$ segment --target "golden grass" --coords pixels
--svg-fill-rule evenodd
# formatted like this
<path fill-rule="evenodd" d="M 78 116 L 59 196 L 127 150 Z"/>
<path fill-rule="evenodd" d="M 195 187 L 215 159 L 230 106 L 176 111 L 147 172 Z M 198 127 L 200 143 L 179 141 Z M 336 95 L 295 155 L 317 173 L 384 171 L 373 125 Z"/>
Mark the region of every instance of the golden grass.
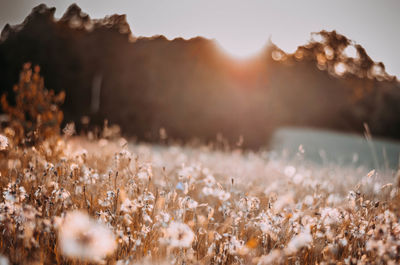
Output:
<path fill-rule="evenodd" d="M 91 140 L 84 137 L 50 138 L 35 147 L 14 146 L 12 142 L 0 154 L 0 186 L 2 193 L 0 201 L 0 253 L 13 264 L 88 264 L 95 263 L 118 264 L 158 264 L 162 263 L 187 264 L 361 264 L 399 263 L 400 233 L 398 202 L 400 197 L 394 177 L 375 172 L 368 173 L 360 169 L 312 166 L 304 162 L 293 162 L 274 158 L 267 152 L 254 153 L 237 150 L 225 152 L 202 147 L 163 146 L 127 143 L 124 138 Z M 97 223 L 93 233 L 79 230 L 80 220 L 74 220 L 76 227 L 63 232 L 70 237 L 68 242 L 61 242 L 60 232 L 66 225 L 66 217 L 77 211 L 91 217 L 89 224 Z M 115 241 L 102 250 L 93 240 L 112 240 L 103 234 L 104 229 L 112 232 Z M 65 248 L 76 242 L 81 251 L 69 252 Z M 87 258 L 86 253 L 98 255 L 97 259 Z"/>
<path fill-rule="evenodd" d="M 32 73 L 31 64 L 26 64 L 21 74 L 20 82 L 16 85 L 17 107 L 10 107 L 4 95 L 1 104 L 10 117 L 10 126 L 0 131 L 0 264 L 211 264 L 396 264 L 400 263 L 399 176 L 376 171 L 367 172 L 361 168 L 346 168 L 312 165 L 301 159 L 302 151 L 295 162 L 267 152 L 245 152 L 241 150 L 215 150 L 205 146 L 164 146 L 129 143 L 118 135 L 118 130 L 105 126 L 100 139 L 94 139 L 92 132 L 83 137 L 72 137 L 75 126 L 67 125 L 63 137 L 59 135 L 62 113 L 57 109 L 66 94 L 57 95 L 44 89 L 38 66 Z"/>

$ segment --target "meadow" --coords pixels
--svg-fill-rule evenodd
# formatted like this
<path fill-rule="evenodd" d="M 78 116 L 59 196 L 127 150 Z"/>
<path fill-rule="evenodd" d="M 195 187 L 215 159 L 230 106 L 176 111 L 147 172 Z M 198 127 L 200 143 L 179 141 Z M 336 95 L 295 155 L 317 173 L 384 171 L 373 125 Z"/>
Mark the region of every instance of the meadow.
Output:
<path fill-rule="evenodd" d="M 14 264 L 144 264 L 321 264 L 340 263 L 344 264 L 397 263 L 399 258 L 398 186 L 392 176 L 386 176 L 374 171 L 367 172 L 361 168 L 318 167 L 300 159 L 289 161 L 265 152 L 244 152 L 240 150 L 222 151 L 205 146 L 196 148 L 173 145 L 166 147 L 144 144 L 130 144 L 123 138 L 90 140 L 86 137 L 68 137 L 48 140 L 39 147 L 17 148 L 3 143 L 2 159 L 0 163 L 2 198 L 0 206 L 1 244 L 2 259 Z"/>
<path fill-rule="evenodd" d="M 220 148 L 209 145 L 158 145 L 131 142 L 119 135 L 118 131 L 105 125 L 101 133 L 76 136 L 72 125 L 68 125 L 61 134 L 57 130 L 59 123 L 51 123 L 54 117 L 60 122 L 57 102 L 63 97 L 43 90 L 39 70 L 32 71 L 27 64 L 15 89 L 19 93 L 16 102 L 19 110 L 34 116 L 37 104 L 32 103 L 39 98 L 48 111 L 41 111 L 31 123 L 23 122 L 25 117 L 10 107 L 8 113 L 12 119 L 9 127 L 2 128 L 0 135 L 0 188 L 2 192 L 0 202 L 0 264 L 245 264 L 396 264 L 400 261 L 399 176 L 354 166 L 316 165 L 304 160 L 301 147 L 295 159 L 287 160 L 283 155 L 264 151 L 246 151 L 239 148 Z M 26 87 L 46 96 L 40 97 L 23 92 Z M 33 132 L 27 133 L 28 126 Z"/>

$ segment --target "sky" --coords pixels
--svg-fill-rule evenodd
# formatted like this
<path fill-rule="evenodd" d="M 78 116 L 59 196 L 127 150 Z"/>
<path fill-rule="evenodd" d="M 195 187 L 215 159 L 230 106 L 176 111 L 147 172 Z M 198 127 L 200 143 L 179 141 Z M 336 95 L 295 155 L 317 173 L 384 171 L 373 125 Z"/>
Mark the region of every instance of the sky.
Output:
<path fill-rule="evenodd" d="M 372 60 L 384 62 L 388 73 L 400 77 L 400 55 L 399 51 L 400 35 L 400 0 L 337 0 L 333 1 L 319 0 L 274 0 L 124 0 L 40 0 L 0 0 L 0 28 L 4 27 L 6 23 L 19 25 L 30 12 L 33 7 L 41 3 L 56 7 L 56 17 L 60 17 L 71 3 L 76 3 L 93 18 L 99 18 L 116 13 L 126 15 L 132 31 L 135 36 L 143 36 L 164 35 L 170 39 L 177 37 L 189 38 L 199 36 L 217 40 L 222 50 L 238 58 L 244 58 L 255 55 L 260 52 L 270 39 L 281 48 L 288 52 L 293 52 L 297 46 L 305 44 L 310 38 L 310 33 L 322 30 L 335 30 L 365 47 Z"/>

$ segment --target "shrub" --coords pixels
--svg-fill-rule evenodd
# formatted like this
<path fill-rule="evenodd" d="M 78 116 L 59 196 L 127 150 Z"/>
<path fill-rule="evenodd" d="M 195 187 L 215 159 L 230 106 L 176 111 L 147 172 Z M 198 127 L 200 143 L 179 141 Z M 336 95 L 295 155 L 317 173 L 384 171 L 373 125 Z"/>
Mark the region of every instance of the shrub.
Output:
<path fill-rule="evenodd" d="M 15 106 L 11 106 L 7 100 L 6 93 L 1 96 L 1 103 L 3 110 L 9 117 L 9 126 L 8 131 L 12 134 L 15 144 L 30 144 L 34 145 L 41 142 L 45 139 L 59 134 L 61 123 L 63 119 L 63 114 L 59 107 L 64 101 L 65 97 L 65 92 L 63 91 L 57 94 L 52 90 L 47 90 L 44 86 L 44 80 L 40 73 L 40 67 L 36 65 L 32 71 L 31 63 L 25 63 L 20 74 L 19 82 L 13 88 L 15 95 Z"/>

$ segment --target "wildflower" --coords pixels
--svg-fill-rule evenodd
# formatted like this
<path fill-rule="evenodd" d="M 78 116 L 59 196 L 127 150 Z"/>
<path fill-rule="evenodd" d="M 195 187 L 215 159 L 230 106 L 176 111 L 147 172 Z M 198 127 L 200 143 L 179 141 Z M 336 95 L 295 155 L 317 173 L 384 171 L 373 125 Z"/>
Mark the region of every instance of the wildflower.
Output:
<path fill-rule="evenodd" d="M 209 187 L 212 187 L 216 182 L 214 177 L 210 174 L 208 174 L 204 180 L 203 180 L 205 184 Z"/>
<path fill-rule="evenodd" d="M 343 247 L 347 246 L 348 242 L 346 239 L 347 238 L 344 238 L 339 240 L 340 245 L 345 246 Z"/>
<path fill-rule="evenodd" d="M 228 200 L 231 196 L 232 195 L 228 192 L 223 191 L 225 190 L 218 190 L 217 193 L 217 198 L 218 196 L 219 200 L 224 201 Z"/>
<path fill-rule="evenodd" d="M 144 194 L 143 199 L 145 202 L 153 202 L 155 199 L 154 195 L 150 192 L 148 192 Z"/>
<path fill-rule="evenodd" d="M 0 265 L 9 265 L 10 263 L 7 257 L 0 254 Z"/>
<path fill-rule="evenodd" d="M 108 145 L 108 140 L 103 138 L 99 140 L 98 143 L 99 147 L 104 147 Z"/>
<path fill-rule="evenodd" d="M 17 197 L 16 192 L 14 189 L 12 189 L 11 183 L 9 183 L 7 188 L 3 191 L 3 196 L 5 200 L 11 202 L 15 202 L 17 201 Z"/>
<path fill-rule="evenodd" d="M 144 213 L 143 216 L 143 220 L 144 222 L 153 223 L 153 222 L 150 216 L 146 213 Z"/>
<path fill-rule="evenodd" d="M 0 134 L 0 151 L 5 150 L 8 148 L 9 144 L 8 138 L 5 136 Z"/>
<path fill-rule="evenodd" d="M 341 216 L 339 211 L 335 208 L 325 207 L 327 208 L 323 208 L 321 212 L 321 219 L 324 220 L 324 224 L 327 225 L 331 225 L 340 222 Z"/>
<path fill-rule="evenodd" d="M 278 212 L 289 205 L 294 203 L 294 196 L 292 193 L 288 193 L 286 194 L 281 195 L 283 196 L 279 196 L 273 206 L 274 210 Z"/>
<path fill-rule="evenodd" d="M 75 194 L 82 194 L 83 192 L 83 187 L 79 185 L 78 185 L 76 186 L 75 187 Z"/>
<path fill-rule="evenodd" d="M 204 194 L 204 195 L 208 196 L 210 195 L 218 198 L 219 200 L 224 201 L 228 200 L 229 199 L 231 195 L 229 192 L 225 192 L 223 189 L 217 188 L 214 189 L 206 186 L 207 187 L 203 187 L 202 191 Z"/>
<path fill-rule="evenodd" d="M 69 199 L 70 197 L 70 193 L 66 190 L 63 188 L 58 189 L 60 190 L 55 190 L 51 193 L 54 195 L 56 202 L 60 201 L 63 202 Z"/>
<path fill-rule="evenodd" d="M 215 190 L 209 187 L 203 187 L 202 192 L 205 194 L 203 195 L 209 196 L 207 195 L 212 195 L 214 191 Z"/>
<path fill-rule="evenodd" d="M 244 241 L 242 240 L 238 240 L 235 235 L 230 238 L 230 240 L 228 243 L 228 250 L 230 254 L 241 254 L 241 255 L 245 254 L 249 251 L 247 247 L 244 245 Z M 229 237 L 231 236 L 229 235 L 228 235 Z"/>
<path fill-rule="evenodd" d="M 176 189 L 179 190 L 180 190 L 184 191 L 185 189 L 184 184 L 182 182 L 178 182 L 177 186 L 176 184 Z"/>
<path fill-rule="evenodd" d="M 149 177 L 149 175 L 147 171 L 140 171 L 137 175 L 140 180 L 147 180 Z"/>
<path fill-rule="evenodd" d="M 303 176 L 300 174 L 295 174 L 292 179 L 293 183 L 298 185 L 299 184 L 303 181 Z"/>
<path fill-rule="evenodd" d="M 190 247 L 195 237 L 194 233 L 193 232 L 188 225 L 187 225 L 183 223 L 172 221 L 169 225 L 169 226 L 166 230 L 166 232 L 165 237 L 163 241 L 173 247 L 186 248 Z"/>
<path fill-rule="evenodd" d="M 136 211 L 137 209 L 137 208 L 136 204 L 131 201 L 127 197 L 121 205 L 121 211 L 128 213 L 132 213 Z"/>
<path fill-rule="evenodd" d="M 286 168 L 285 166 L 284 173 L 285 175 L 289 177 L 295 176 L 294 175 L 296 172 L 296 168 L 292 166 L 287 166 Z"/>
<path fill-rule="evenodd" d="M 286 250 L 288 254 L 292 254 L 304 247 L 307 247 L 312 243 L 313 239 L 311 233 L 310 235 L 310 231 L 306 230 L 307 231 L 302 232 L 291 239 L 291 241 L 289 242 L 287 247 Z"/>
<path fill-rule="evenodd" d="M 309 195 L 307 195 L 304 199 L 304 204 L 308 205 L 306 206 L 311 206 L 313 204 L 314 200 L 313 196 Z"/>
<path fill-rule="evenodd" d="M 339 196 L 341 195 L 335 194 L 329 194 L 328 198 L 326 199 L 326 203 L 329 204 L 335 205 L 339 204 L 344 200 Z"/>
<path fill-rule="evenodd" d="M 260 265 L 274 264 L 277 263 L 279 264 L 281 259 L 282 259 L 282 255 L 281 251 L 282 250 L 274 249 L 267 255 L 261 256 L 257 264 Z"/>
<path fill-rule="evenodd" d="M 376 252 L 379 256 L 383 256 L 383 255 L 385 252 L 385 247 L 384 243 L 380 240 L 369 239 L 366 243 L 366 250 L 368 251 L 372 251 Z"/>
<path fill-rule="evenodd" d="M 75 129 L 75 125 L 72 121 L 72 123 L 67 123 L 64 129 L 63 130 L 64 134 L 69 137 L 76 133 Z"/>
<path fill-rule="evenodd" d="M 106 199 L 102 200 L 100 198 L 98 201 L 101 206 L 106 207 L 110 206 L 112 201 L 113 201 L 116 196 L 115 192 L 113 191 L 107 191 L 107 195 Z"/>
<path fill-rule="evenodd" d="M 263 233 L 268 234 L 273 240 L 277 240 L 278 238 L 279 229 L 273 226 L 271 222 L 267 220 L 262 220 L 262 221 L 258 223 L 258 225 Z"/>
<path fill-rule="evenodd" d="M 146 181 L 152 178 L 153 173 L 152 172 L 152 165 L 150 163 L 146 163 L 146 164 L 141 165 L 140 170 L 137 174 L 137 177 L 142 181 Z"/>
<path fill-rule="evenodd" d="M 187 201 L 186 205 L 188 207 L 186 208 L 193 209 L 197 208 L 198 204 L 198 202 L 190 198 L 188 198 Z"/>
<path fill-rule="evenodd" d="M 162 223 L 163 226 L 167 226 L 167 224 L 166 224 L 171 218 L 171 216 L 167 213 L 163 211 L 162 210 L 156 218 L 158 222 Z"/>
<path fill-rule="evenodd" d="M 334 258 L 338 255 L 339 249 L 339 248 L 337 244 L 328 244 L 322 251 L 322 253 L 325 259 Z"/>
<path fill-rule="evenodd" d="M 113 253 L 116 248 L 116 244 L 114 235 L 107 227 L 100 223 L 94 221 L 86 214 L 80 211 L 68 212 L 59 230 L 59 239 L 61 252 L 66 256 L 88 261 L 100 261 L 108 255 Z"/>

